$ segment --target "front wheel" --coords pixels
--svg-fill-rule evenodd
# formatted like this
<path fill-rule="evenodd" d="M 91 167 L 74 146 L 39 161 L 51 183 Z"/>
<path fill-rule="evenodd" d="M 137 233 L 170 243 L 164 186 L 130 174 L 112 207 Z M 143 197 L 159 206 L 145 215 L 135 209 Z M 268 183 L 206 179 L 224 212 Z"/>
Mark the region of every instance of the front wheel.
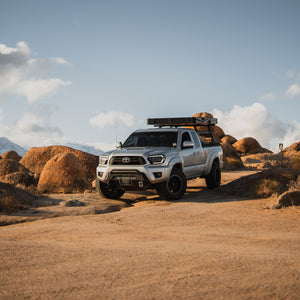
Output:
<path fill-rule="evenodd" d="M 220 167 L 219 162 L 218 160 L 214 160 L 212 166 L 210 173 L 205 177 L 207 188 L 211 189 L 220 186 L 221 176 L 221 171 Z"/>
<path fill-rule="evenodd" d="M 96 188 L 99 194 L 104 197 L 110 199 L 119 199 L 125 192 L 125 191 L 114 186 L 109 185 L 101 181 L 97 178 L 96 179 Z"/>
<path fill-rule="evenodd" d="M 163 198 L 165 198 L 171 200 L 176 200 L 181 199 L 186 191 L 186 187 L 187 185 L 185 176 L 181 171 L 177 170 L 176 170 L 171 173 L 171 174 L 168 180 L 159 184 L 157 187 L 157 191 L 159 195 Z"/>

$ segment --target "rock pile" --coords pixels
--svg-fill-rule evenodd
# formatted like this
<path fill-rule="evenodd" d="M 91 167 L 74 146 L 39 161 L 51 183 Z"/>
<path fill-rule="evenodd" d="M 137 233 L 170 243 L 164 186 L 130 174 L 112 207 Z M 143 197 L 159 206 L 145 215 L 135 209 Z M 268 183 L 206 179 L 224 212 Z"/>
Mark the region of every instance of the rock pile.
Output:
<path fill-rule="evenodd" d="M 224 157 L 224 163 L 223 170 L 229 170 L 246 167 L 260 169 L 266 169 L 277 166 L 282 166 L 281 160 L 270 157 L 272 161 L 272 163 L 268 160 L 258 159 L 252 162 L 253 157 L 248 159 L 247 158 L 255 154 L 266 154 L 275 155 L 270 150 L 263 148 L 255 138 L 250 137 L 246 137 L 239 140 L 232 136 L 225 133 L 222 128 L 218 126 L 214 126 L 213 131 L 215 136 L 216 142 L 220 142 L 223 149 Z M 213 118 L 212 114 L 205 112 L 201 112 L 193 115 L 193 117 L 206 117 Z M 206 131 L 208 130 L 207 126 L 197 126 L 197 131 Z M 202 137 L 200 133 L 203 144 L 211 141 L 205 137 Z M 293 146 L 292 149 L 300 149 L 300 145 L 298 146 Z M 299 165 L 300 163 L 300 156 L 299 158 Z M 276 159 L 278 161 L 275 163 Z"/>
<path fill-rule="evenodd" d="M 70 153 L 76 156 L 79 160 L 82 166 L 84 175 L 88 181 L 92 181 L 95 177 L 95 171 L 98 164 L 98 157 L 94 155 L 78 150 L 69 147 L 63 146 L 49 146 L 45 147 L 34 147 L 29 150 L 19 162 L 24 165 L 30 171 L 35 174 L 40 175 L 44 167 L 49 160 L 58 154 L 65 153 Z"/>
<path fill-rule="evenodd" d="M 32 191 L 50 193 L 73 193 L 82 192 L 92 187 L 92 182 L 95 178 L 95 174 L 98 163 L 98 157 L 88 153 L 65 146 L 49 146 L 47 147 L 36 147 L 32 148 L 26 153 L 22 159 L 13 151 L 9 151 L 3 154 L 0 158 L 0 181 L 6 183 Z"/>

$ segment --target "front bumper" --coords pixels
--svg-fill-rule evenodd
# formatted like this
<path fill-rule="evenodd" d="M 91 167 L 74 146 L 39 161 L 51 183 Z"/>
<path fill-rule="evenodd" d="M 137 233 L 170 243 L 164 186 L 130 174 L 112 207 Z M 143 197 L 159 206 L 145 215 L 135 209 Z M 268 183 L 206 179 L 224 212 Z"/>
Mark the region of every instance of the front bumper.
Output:
<path fill-rule="evenodd" d="M 118 186 L 128 190 L 143 190 L 147 189 L 156 184 L 166 180 L 170 175 L 171 170 L 170 166 L 146 165 L 142 165 L 130 166 L 130 168 L 127 166 L 105 166 L 99 165 L 96 170 L 98 179 L 107 184 Z"/>

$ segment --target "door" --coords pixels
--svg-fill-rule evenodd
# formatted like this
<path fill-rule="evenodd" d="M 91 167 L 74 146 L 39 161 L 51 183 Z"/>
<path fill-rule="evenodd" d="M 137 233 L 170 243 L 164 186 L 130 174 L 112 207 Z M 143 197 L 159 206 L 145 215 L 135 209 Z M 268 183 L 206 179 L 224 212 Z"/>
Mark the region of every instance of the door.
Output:
<path fill-rule="evenodd" d="M 198 167 L 197 160 L 195 154 L 195 147 L 194 142 L 191 137 L 189 132 L 187 131 L 182 133 L 181 144 L 181 152 L 183 160 L 184 168 L 184 172 L 187 179 L 192 178 L 197 174 L 197 165 Z M 183 142 L 188 141 L 193 143 L 193 147 L 187 148 L 183 148 Z"/>

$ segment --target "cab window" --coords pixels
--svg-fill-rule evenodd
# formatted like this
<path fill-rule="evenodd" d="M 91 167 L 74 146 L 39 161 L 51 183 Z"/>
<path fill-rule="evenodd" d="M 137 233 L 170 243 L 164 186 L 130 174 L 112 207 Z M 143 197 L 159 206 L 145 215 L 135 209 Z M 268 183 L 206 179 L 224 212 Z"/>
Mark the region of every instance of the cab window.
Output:
<path fill-rule="evenodd" d="M 192 141 L 190 136 L 189 132 L 185 132 L 182 134 L 181 149 L 183 147 L 183 143 L 186 141 Z"/>

